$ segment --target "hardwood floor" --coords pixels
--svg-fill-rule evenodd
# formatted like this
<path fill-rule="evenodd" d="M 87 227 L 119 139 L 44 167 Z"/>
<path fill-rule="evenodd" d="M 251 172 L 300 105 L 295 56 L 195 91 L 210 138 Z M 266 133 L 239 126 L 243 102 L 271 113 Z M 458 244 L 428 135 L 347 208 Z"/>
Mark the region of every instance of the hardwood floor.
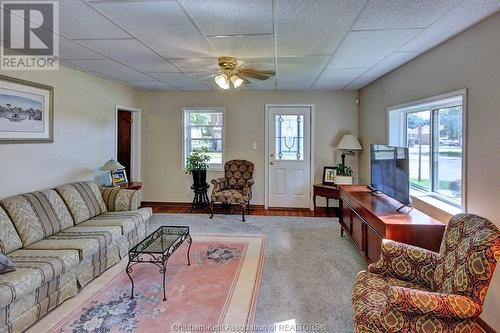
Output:
<path fill-rule="evenodd" d="M 285 208 L 281 209 L 280 208 L 264 209 L 264 206 L 260 205 L 251 205 L 250 214 L 245 215 L 270 216 L 284 216 L 307 217 L 338 217 L 334 208 L 327 211 L 325 207 L 319 207 L 315 212 L 308 209 Z M 209 214 L 208 207 L 206 210 L 199 208 L 191 209 L 191 203 L 167 203 L 147 202 L 143 202 L 142 207 L 152 207 L 154 213 L 205 213 Z M 227 210 L 217 205 L 216 204 L 214 212 L 216 214 L 232 214 L 239 215 L 240 211 L 237 207 L 233 207 Z"/>

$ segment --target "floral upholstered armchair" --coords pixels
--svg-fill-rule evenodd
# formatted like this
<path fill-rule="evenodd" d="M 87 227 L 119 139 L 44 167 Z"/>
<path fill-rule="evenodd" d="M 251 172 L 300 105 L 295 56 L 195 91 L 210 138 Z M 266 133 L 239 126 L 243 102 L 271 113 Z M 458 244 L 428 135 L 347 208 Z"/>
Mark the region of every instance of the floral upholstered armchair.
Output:
<path fill-rule="evenodd" d="M 388 240 L 383 240 L 381 257 L 378 262 L 370 265 L 367 270 L 358 273 L 352 294 L 355 328 L 356 332 L 472 332 L 475 326 L 473 321 L 481 312 L 488 287 L 500 255 L 500 233 L 497 227 L 487 219 L 471 214 L 458 214 L 449 221 L 439 253 Z"/>
<path fill-rule="evenodd" d="M 214 179 L 211 182 L 214 186 L 211 198 L 210 208 L 211 214 L 210 218 L 213 218 L 213 203 L 232 204 L 237 204 L 240 206 L 242 214 L 242 221 L 245 222 L 245 208 L 250 209 L 250 201 L 252 197 L 252 192 L 251 188 L 254 183 L 253 177 L 254 167 L 254 163 L 244 160 L 232 160 L 225 163 L 224 169 L 226 177 Z"/>

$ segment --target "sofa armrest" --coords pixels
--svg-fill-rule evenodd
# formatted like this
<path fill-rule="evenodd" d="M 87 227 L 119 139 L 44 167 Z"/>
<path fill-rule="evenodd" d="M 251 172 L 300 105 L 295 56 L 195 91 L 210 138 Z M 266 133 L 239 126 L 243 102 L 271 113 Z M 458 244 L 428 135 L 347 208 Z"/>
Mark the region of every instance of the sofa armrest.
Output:
<path fill-rule="evenodd" d="M 477 317 L 482 311 L 482 306 L 470 298 L 465 296 L 453 294 L 447 294 L 435 292 L 418 290 L 402 287 L 391 286 L 389 289 L 389 294 L 390 307 L 399 311 L 421 315 L 425 315 L 429 314 L 436 317 L 454 319 L 464 319 Z"/>
<path fill-rule="evenodd" d="M 214 185 L 213 192 L 219 192 L 223 190 L 227 187 L 227 179 L 224 177 L 220 178 L 216 178 L 211 180 L 211 183 Z"/>
<path fill-rule="evenodd" d="M 116 188 L 105 188 L 101 187 L 101 193 L 104 201 L 109 212 L 127 211 L 131 211 L 136 210 L 140 207 L 142 198 L 142 190 L 135 190 Z"/>
<path fill-rule="evenodd" d="M 414 246 L 385 239 L 382 239 L 381 256 L 378 262 L 369 265 L 368 270 L 372 273 L 388 276 L 403 280 L 417 283 L 425 286 L 429 288 L 433 287 L 433 282 L 434 270 L 438 263 L 439 254 L 425 249 Z"/>

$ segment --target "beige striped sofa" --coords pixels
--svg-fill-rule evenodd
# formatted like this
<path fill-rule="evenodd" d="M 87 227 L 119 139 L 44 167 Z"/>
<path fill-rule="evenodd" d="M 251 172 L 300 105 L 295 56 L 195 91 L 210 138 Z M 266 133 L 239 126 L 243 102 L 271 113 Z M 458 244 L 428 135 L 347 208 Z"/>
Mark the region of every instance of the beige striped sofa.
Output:
<path fill-rule="evenodd" d="M 0 332 L 22 332 L 65 300 L 73 296 L 93 279 L 127 255 L 128 250 L 145 237 L 152 212 L 150 208 L 140 208 L 141 192 L 132 190 L 99 188 L 95 182 L 88 181 L 62 185 L 50 190 L 23 194 L 0 200 L 0 251 L 11 259 L 16 265 L 16 271 L 0 274 Z"/>

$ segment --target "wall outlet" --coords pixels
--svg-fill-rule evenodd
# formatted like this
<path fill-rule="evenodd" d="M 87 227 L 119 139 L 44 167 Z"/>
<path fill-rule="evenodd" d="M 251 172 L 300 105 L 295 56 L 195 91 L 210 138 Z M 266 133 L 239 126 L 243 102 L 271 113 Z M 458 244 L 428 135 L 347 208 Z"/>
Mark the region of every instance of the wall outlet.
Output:
<path fill-rule="evenodd" d="M 255 141 L 252 145 L 252 149 L 255 150 L 257 150 L 257 144 Z"/>

